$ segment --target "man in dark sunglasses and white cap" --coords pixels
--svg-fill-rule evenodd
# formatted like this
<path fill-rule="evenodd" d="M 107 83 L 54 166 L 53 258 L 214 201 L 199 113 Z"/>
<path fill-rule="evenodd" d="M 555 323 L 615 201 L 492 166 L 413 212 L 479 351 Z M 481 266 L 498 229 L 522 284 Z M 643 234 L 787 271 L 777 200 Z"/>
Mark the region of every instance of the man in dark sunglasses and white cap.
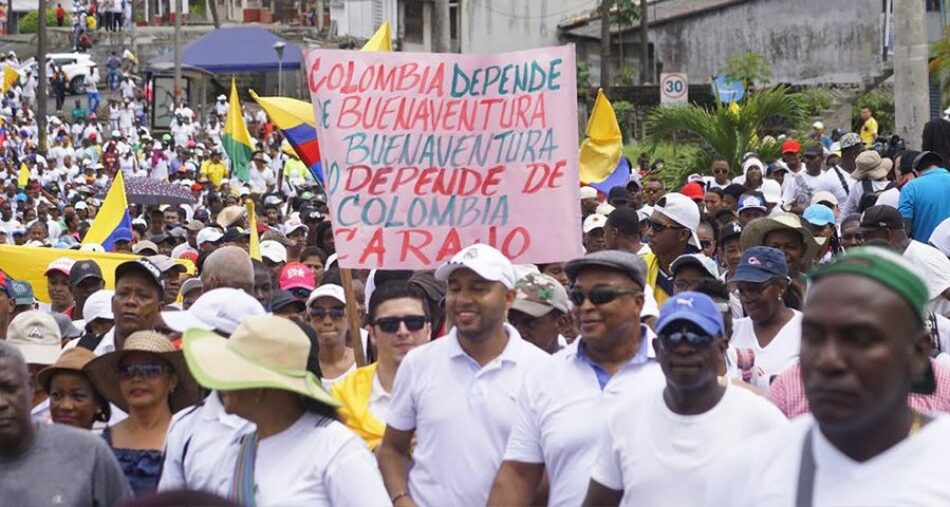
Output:
<path fill-rule="evenodd" d="M 570 294 L 581 337 L 526 375 L 518 403 L 518 420 L 509 437 L 504 459 L 493 485 L 489 505 L 531 505 L 545 470 L 549 478 L 548 505 L 579 505 L 584 496 L 609 408 L 642 390 L 662 383 L 661 373 L 650 348 L 648 328 L 640 323 L 640 312 L 644 302 L 644 277 L 639 258 L 633 253 L 614 250 L 593 253 L 566 263 L 565 270 L 573 284 Z"/>
<path fill-rule="evenodd" d="M 776 407 L 750 390 L 720 383 L 717 374 L 717 366 L 727 346 L 722 316 L 714 301 L 704 294 L 686 291 L 673 296 L 662 306 L 657 326 L 658 338 L 653 342 L 658 362 L 666 379 L 666 386 L 639 391 L 607 417 L 606 430 L 598 448 L 584 505 L 611 506 L 634 502 L 640 505 L 696 505 L 704 502 L 723 451 L 742 445 L 748 438 L 784 424 L 786 419 Z"/>

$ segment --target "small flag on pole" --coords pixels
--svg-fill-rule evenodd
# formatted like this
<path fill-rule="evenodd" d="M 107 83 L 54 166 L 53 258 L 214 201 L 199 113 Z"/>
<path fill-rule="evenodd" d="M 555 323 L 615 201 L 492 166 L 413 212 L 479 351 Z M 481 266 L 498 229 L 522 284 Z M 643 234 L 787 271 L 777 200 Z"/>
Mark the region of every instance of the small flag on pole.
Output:
<path fill-rule="evenodd" d="M 262 258 L 260 250 L 260 243 L 256 220 L 256 215 L 254 202 L 248 198 L 245 202 L 247 218 L 250 236 L 249 241 L 249 256 L 254 259 L 262 262 Z"/>
<path fill-rule="evenodd" d="M 225 124 L 224 134 L 222 138 L 223 147 L 231 162 L 231 175 L 246 183 L 250 180 L 249 163 L 254 149 L 254 145 L 245 123 L 240 102 L 237 91 L 235 81 L 232 77 L 232 83 L 228 111 Z"/>
<path fill-rule="evenodd" d="M 122 171 L 117 171 L 115 178 L 107 194 L 102 206 L 99 210 L 82 243 L 84 245 L 92 243 L 100 244 L 108 252 L 112 252 L 115 241 L 122 239 L 130 242 L 132 238 L 132 228 Z"/>
<path fill-rule="evenodd" d="M 371 51 L 390 52 L 392 51 L 391 38 L 391 26 L 388 20 L 381 25 L 374 34 L 361 49 L 361 51 Z"/>

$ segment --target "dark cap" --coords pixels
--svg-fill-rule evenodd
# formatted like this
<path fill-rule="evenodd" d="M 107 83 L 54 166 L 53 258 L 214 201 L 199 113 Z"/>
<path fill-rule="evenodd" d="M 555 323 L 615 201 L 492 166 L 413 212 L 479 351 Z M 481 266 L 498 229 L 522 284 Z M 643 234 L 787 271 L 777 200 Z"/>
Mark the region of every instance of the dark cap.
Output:
<path fill-rule="evenodd" d="M 811 145 L 805 150 L 804 155 L 815 156 L 821 156 L 825 153 L 822 147 L 818 145 Z"/>
<path fill-rule="evenodd" d="M 635 254 L 618 250 L 604 250 L 571 260 L 563 268 L 573 283 L 581 270 L 591 267 L 608 269 L 618 271 L 629 277 L 642 288 L 645 286 L 644 279 L 643 261 Z"/>
<path fill-rule="evenodd" d="M 269 308 L 271 312 L 276 312 L 284 310 L 291 305 L 295 307 L 293 311 L 299 313 L 306 309 L 306 304 L 295 297 L 289 291 L 283 290 L 276 291 L 268 303 Z"/>
<path fill-rule="evenodd" d="M 28 281 L 7 279 L 7 290 L 9 297 L 13 298 L 16 306 L 31 305 L 35 303 L 35 298 L 32 286 Z"/>
<path fill-rule="evenodd" d="M 236 242 L 248 237 L 250 233 L 239 227 L 229 227 L 225 233 L 221 238 L 220 242 Z"/>
<path fill-rule="evenodd" d="M 97 264 L 91 260 L 82 260 L 73 264 L 69 274 L 69 280 L 70 286 L 75 287 L 83 281 L 89 278 L 94 278 L 100 280 L 104 280 L 101 270 Z"/>
<path fill-rule="evenodd" d="M 625 202 L 629 202 L 630 198 L 628 189 L 624 186 L 613 186 L 609 191 L 607 198 L 608 203 L 615 200 L 622 200 Z"/>
<path fill-rule="evenodd" d="M 914 168 L 914 164 L 917 158 L 921 152 L 913 150 L 906 150 L 900 154 L 900 160 L 899 169 L 901 174 L 907 174 L 911 172 Z"/>
<path fill-rule="evenodd" d="M 762 246 L 757 246 L 746 249 L 742 256 L 734 274 L 729 282 L 734 282 L 764 283 L 777 277 L 782 278 L 788 278 L 787 260 L 784 253 L 780 250 L 774 248 Z"/>
<path fill-rule="evenodd" d="M 871 229 L 883 228 L 894 229 L 904 229 L 904 219 L 897 209 L 886 205 L 875 205 L 866 209 L 861 216 L 860 227 Z"/>
<path fill-rule="evenodd" d="M 720 244 L 732 238 L 741 236 L 743 228 L 738 222 L 730 222 L 723 225 L 719 232 L 719 240 Z"/>
<path fill-rule="evenodd" d="M 116 284 L 123 277 L 130 273 L 135 272 L 146 274 L 149 280 L 153 282 L 164 292 L 164 283 L 161 270 L 148 260 L 144 258 L 140 258 L 135 260 L 123 262 L 116 267 L 115 274 Z"/>
<path fill-rule="evenodd" d="M 926 169 L 932 166 L 945 167 L 945 162 L 940 155 L 932 151 L 925 151 L 918 154 L 914 160 L 913 167 L 916 170 Z"/>

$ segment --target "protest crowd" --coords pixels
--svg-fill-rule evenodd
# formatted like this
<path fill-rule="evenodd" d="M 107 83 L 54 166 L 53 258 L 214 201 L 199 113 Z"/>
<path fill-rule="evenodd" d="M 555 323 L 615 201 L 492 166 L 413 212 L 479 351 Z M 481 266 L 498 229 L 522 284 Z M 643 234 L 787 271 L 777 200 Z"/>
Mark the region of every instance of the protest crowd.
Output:
<path fill-rule="evenodd" d="M 739 168 L 719 157 L 704 171 L 670 186 L 647 154 L 632 163 L 627 181 L 607 189 L 575 185 L 576 202 L 556 204 L 576 219 L 578 255 L 542 263 L 521 263 L 486 242 L 460 245 L 429 269 L 345 269 L 337 246 L 347 235 L 334 220 L 334 198 L 264 110 L 241 113 L 254 148 L 241 160 L 228 127 L 235 103 L 222 94 L 207 112 L 179 103 L 169 132 L 154 136 L 145 125 L 145 96 L 128 55 L 111 62 L 106 104 L 93 99 L 49 116 L 46 155 L 37 150 L 35 75 L 11 87 L 4 100 L 0 194 L 0 505 L 474 506 L 493 505 L 949 505 L 950 371 L 950 120 L 933 120 L 924 132 L 923 150 L 882 153 L 875 148 L 876 124 L 825 136 L 820 122 L 806 138 L 782 137 L 781 157 L 771 161 L 749 152 Z M 550 232 L 575 229 L 552 219 Z"/>

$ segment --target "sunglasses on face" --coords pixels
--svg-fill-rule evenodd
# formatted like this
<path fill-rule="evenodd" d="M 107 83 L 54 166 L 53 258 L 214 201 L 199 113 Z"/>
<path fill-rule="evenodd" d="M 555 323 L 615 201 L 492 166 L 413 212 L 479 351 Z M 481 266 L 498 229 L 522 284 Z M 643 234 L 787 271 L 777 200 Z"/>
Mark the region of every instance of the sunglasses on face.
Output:
<path fill-rule="evenodd" d="M 751 299 L 756 299 L 760 297 L 763 293 L 774 281 L 773 280 L 751 287 L 744 287 L 746 288 L 738 287 L 737 291 L 740 298 Z"/>
<path fill-rule="evenodd" d="M 670 349 L 674 348 L 684 341 L 693 347 L 701 349 L 707 348 L 712 344 L 716 337 L 708 334 L 699 334 L 685 329 L 675 332 L 658 335 L 658 337 L 665 348 Z"/>
<path fill-rule="evenodd" d="M 310 291 L 300 288 L 295 288 L 293 289 L 289 289 L 289 291 L 295 298 L 302 299 L 306 299 L 310 296 Z"/>
<path fill-rule="evenodd" d="M 399 331 L 401 324 L 405 324 L 407 330 L 411 332 L 415 332 L 422 329 L 429 320 L 424 316 L 404 316 L 402 317 L 389 317 L 377 319 L 374 324 L 380 328 L 380 330 L 386 333 L 395 333 Z"/>
<path fill-rule="evenodd" d="M 661 222 L 653 220 L 649 220 L 648 222 L 652 230 L 657 234 L 661 233 L 666 230 L 671 229 L 679 229 L 683 227 L 677 225 L 671 224 L 665 224 Z"/>
<path fill-rule="evenodd" d="M 134 378 L 139 375 L 146 379 L 155 379 L 167 372 L 167 368 L 164 365 L 155 363 L 146 363 L 142 364 L 132 364 L 120 365 L 118 368 L 118 375 L 120 379 L 124 379 L 126 380 Z"/>
<path fill-rule="evenodd" d="M 584 294 L 582 290 L 575 288 L 570 291 L 569 296 L 575 306 L 581 306 L 585 300 L 589 300 L 594 305 L 603 305 L 609 303 L 622 296 L 627 295 L 635 295 L 640 293 L 639 291 L 627 290 L 622 290 L 604 287 L 597 287 Z"/>
<path fill-rule="evenodd" d="M 345 315 L 345 308 L 340 307 L 330 308 L 312 307 L 309 311 L 310 316 L 320 320 L 324 319 L 328 315 L 334 320 L 342 319 Z"/>
<path fill-rule="evenodd" d="M 715 174 L 727 174 L 729 170 L 725 169 L 714 169 L 713 172 Z"/>

